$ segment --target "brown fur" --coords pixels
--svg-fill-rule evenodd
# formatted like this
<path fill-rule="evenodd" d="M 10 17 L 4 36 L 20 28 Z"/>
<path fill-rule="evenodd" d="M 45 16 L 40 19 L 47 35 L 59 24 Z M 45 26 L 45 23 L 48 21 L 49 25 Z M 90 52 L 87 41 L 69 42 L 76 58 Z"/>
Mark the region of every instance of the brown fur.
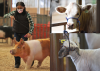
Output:
<path fill-rule="evenodd" d="M 66 10 L 66 8 L 62 7 L 58 7 L 57 10 L 58 11 L 61 13 L 65 12 Z"/>
<path fill-rule="evenodd" d="M 28 44 L 25 43 L 23 39 L 20 39 L 20 42 L 18 42 L 15 40 L 14 39 L 15 45 L 15 46 L 13 50 L 14 54 L 14 56 L 20 56 L 22 58 L 26 56 L 30 55 L 30 46 L 29 48 Z M 21 53 L 23 54 L 18 54 Z M 18 48 L 19 46 L 19 50 Z"/>
<path fill-rule="evenodd" d="M 26 64 L 27 60 L 27 56 L 31 55 L 30 54 L 30 48 L 26 42 L 25 43 L 23 39 L 20 39 L 19 43 L 18 41 L 17 43 L 16 39 L 14 39 L 15 45 L 14 49 L 11 50 L 13 55 L 15 56 L 19 56 L 19 57 L 23 58 L 23 59 Z M 42 63 L 43 60 L 48 56 L 50 56 L 50 38 L 45 38 L 47 39 L 38 39 L 37 38 L 38 42 L 39 40 L 42 48 L 42 55 L 39 54 L 39 51 L 34 57 L 34 61 L 36 57 L 36 61 L 37 59 L 39 61 L 37 67 L 40 67 Z M 37 55 L 41 55 L 39 56 L 37 58 Z M 18 47 L 19 47 L 19 48 L 18 49 Z M 41 54 L 41 51 L 40 52 Z"/>
<path fill-rule="evenodd" d="M 46 56 L 50 56 L 50 38 L 45 38 L 47 39 L 38 39 L 36 40 L 40 41 L 42 47 L 43 57 L 44 59 Z"/>

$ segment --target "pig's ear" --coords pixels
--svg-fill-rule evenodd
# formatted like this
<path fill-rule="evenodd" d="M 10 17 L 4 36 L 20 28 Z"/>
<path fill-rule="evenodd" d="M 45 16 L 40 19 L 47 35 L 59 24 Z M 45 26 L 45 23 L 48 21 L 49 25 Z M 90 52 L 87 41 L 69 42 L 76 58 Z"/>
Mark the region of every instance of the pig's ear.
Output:
<path fill-rule="evenodd" d="M 21 37 L 20 42 L 22 44 L 24 44 L 24 41 Z"/>
<path fill-rule="evenodd" d="M 18 42 L 16 41 L 16 37 L 15 36 L 13 41 L 16 45 Z"/>
<path fill-rule="evenodd" d="M 59 6 L 55 8 L 56 12 L 60 14 L 64 14 L 65 13 L 67 9 L 64 7 Z"/>

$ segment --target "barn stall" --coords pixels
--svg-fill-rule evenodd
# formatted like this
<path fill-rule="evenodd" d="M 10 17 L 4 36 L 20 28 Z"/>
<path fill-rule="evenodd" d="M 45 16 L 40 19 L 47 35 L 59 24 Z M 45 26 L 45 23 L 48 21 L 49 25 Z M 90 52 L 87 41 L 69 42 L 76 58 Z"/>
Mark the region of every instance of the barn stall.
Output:
<path fill-rule="evenodd" d="M 27 9 L 26 9 L 30 14 L 32 18 L 32 19 L 34 22 L 34 28 L 32 38 L 33 39 L 49 38 L 50 36 L 49 37 L 50 27 L 50 18 L 49 14 L 50 8 L 50 0 L 30 0 L 32 1 L 26 0 L 16 0 L 18 1 L 14 0 L 0 0 L 1 1 L 0 4 L 3 4 L 3 6 L 0 7 L 0 8 L 2 7 L 3 9 L 3 11 L 0 11 L 1 12 L 3 13 L 3 15 L 12 11 L 15 10 L 15 6 L 16 2 L 21 1 L 23 1 L 25 4 Z M 14 55 L 13 57 L 10 53 L 10 48 L 11 50 L 14 46 L 15 45 L 11 46 L 10 47 L 11 43 L 11 39 L 10 38 L 6 39 L 0 39 L 0 71 L 23 71 L 25 67 L 25 64 L 22 59 L 21 62 L 20 68 L 16 69 L 15 67 L 14 69 Z M 48 56 L 49 57 L 45 58 L 41 66 L 42 67 L 37 68 L 37 64 L 38 62 L 36 59 L 35 62 L 31 69 L 27 71 L 50 71 L 50 57 Z M 9 26 L 13 26 L 13 19 L 7 18 L 3 18 L 1 15 L 0 17 L 0 26 L 5 26 L 3 25 Z M 6 8 L 7 6 L 7 10 Z"/>
<path fill-rule="evenodd" d="M 60 24 L 62 23 L 63 24 L 66 23 L 65 26 L 61 25 L 60 26 L 54 26 L 51 28 L 51 31 L 52 33 L 63 33 L 63 30 L 66 27 L 66 24 L 67 24 L 67 19 L 66 19 L 67 18 L 67 15 L 65 13 L 62 13 L 60 14 L 55 10 L 57 6 L 62 6 L 62 7 L 65 7 L 68 6 L 70 2 L 74 2 L 80 4 L 80 5 L 85 6 L 86 4 L 91 4 L 92 3 L 92 4 L 96 4 L 96 0 L 63 0 L 63 1 L 62 0 L 52 0 L 52 2 L 51 2 L 51 11 L 52 11 L 52 22 L 51 25 L 57 25 L 59 22 Z M 83 27 L 81 28 L 81 24 L 84 25 L 81 23 L 80 18 L 81 16 L 79 17 L 79 21 L 80 21 L 80 29 L 83 29 Z M 69 17 L 74 17 L 74 16 L 69 16 Z M 82 20 L 85 18 L 83 17 Z M 79 23 L 76 24 L 79 25 Z M 69 29 L 66 29 L 66 30 L 69 30 Z M 95 15 L 92 16 L 94 17 Z M 79 26 L 78 27 L 79 28 Z M 81 15 L 82 15 L 82 14 Z M 72 21 L 71 21 L 72 22 Z"/>
<path fill-rule="evenodd" d="M 65 6 L 66 6 L 67 3 L 66 2 L 72 2 L 70 1 L 75 2 L 76 2 L 81 5 L 82 3 L 82 5 L 85 4 L 85 2 L 83 1 L 86 1 L 86 5 L 88 3 L 90 3 L 95 4 L 96 2 L 97 1 L 97 14 L 98 18 L 97 21 L 98 19 L 97 26 L 98 24 L 97 29 L 97 30 L 100 34 L 100 28 L 99 30 L 100 26 L 99 27 L 100 24 L 99 19 L 100 15 L 99 12 L 100 11 L 99 8 L 100 3 L 99 5 L 100 1 L 99 0 L 64 0 L 65 2 L 61 3 L 61 0 L 52 0 L 52 4 L 54 4 L 57 6 L 52 5 L 55 6 L 52 8 L 52 6 L 51 6 L 52 10 L 51 8 L 52 11 L 52 16 L 50 21 L 52 22 L 51 25 L 51 31 L 49 32 L 53 33 L 49 36 L 51 36 L 51 54 L 50 58 L 51 56 L 50 63 L 50 69 L 53 71 L 76 71 L 75 67 L 70 58 L 68 58 L 64 57 L 63 59 L 59 59 L 58 56 L 58 51 L 59 51 L 61 47 L 61 42 L 60 44 L 59 39 L 61 39 L 65 40 L 65 38 L 64 38 L 62 33 L 63 33 L 64 30 L 66 30 L 66 26 L 67 22 L 66 21 L 66 17 L 65 19 L 66 15 L 64 14 L 60 14 L 62 15 L 57 14 L 55 10 L 54 12 L 54 9 L 52 9 L 59 5 L 62 6 L 60 5 Z M 80 41 L 80 45 L 81 49 L 87 49 L 88 48 L 84 35 L 85 34 L 79 33 Z"/>

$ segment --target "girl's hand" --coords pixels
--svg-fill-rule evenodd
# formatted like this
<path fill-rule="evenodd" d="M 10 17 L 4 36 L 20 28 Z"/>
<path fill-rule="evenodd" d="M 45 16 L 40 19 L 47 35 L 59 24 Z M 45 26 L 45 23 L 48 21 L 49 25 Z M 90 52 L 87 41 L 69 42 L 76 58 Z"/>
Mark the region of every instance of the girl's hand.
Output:
<path fill-rule="evenodd" d="M 29 34 L 28 32 L 24 37 L 30 38 L 31 36 L 30 32 Z"/>
<path fill-rule="evenodd" d="M 14 16 L 10 16 L 10 18 L 15 20 Z"/>

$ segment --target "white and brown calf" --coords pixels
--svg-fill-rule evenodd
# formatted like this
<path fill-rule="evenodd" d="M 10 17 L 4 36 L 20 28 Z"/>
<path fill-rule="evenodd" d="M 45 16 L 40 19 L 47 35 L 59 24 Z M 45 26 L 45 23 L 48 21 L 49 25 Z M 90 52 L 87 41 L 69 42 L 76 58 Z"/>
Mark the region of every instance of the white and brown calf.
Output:
<path fill-rule="evenodd" d="M 60 6 L 56 7 L 56 12 L 58 12 L 60 14 L 64 14 L 65 12 L 66 16 L 67 22 L 66 28 L 67 26 L 67 29 L 72 29 L 70 30 L 76 29 L 77 30 L 78 29 L 79 31 L 79 20 L 80 22 L 80 31 L 91 32 L 96 32 L 96 5 L 89 4 L 84 6 L 85 7 L 81 7 L 83 6 L 73 2 L 71 3 L 66 7 L 62 7 Z"/>
<path fill-rule="evenodd" d="M 42 61 L 48 56 L 50 56 L 50 39 L 48 38 L 46 39 L 39 39 L 35 40 L 25 41 L 22 39 L 21 38 L 19 42 L 17 42 L 14 38 L 15 45 L 13 49 L 11 50 L 10 51 L 11 54 L 15 56 L 18 56 L 22 58 L 26 64 L 25 69 L 29 69 L 30 68 L 33 61 L 34 60 L 38 60 L 39 61 L 37 67 L 41 66 Z"/>
<path fill-rule="evenodd" d="M 69 43 L 67 39 L 63 44 L 63 46 L 60 50 L 58 54 L 58 57 L 61 58 L 65 57 L 66 56 L 71 58 L 75 66 L 77 71 L 100 71 L 100 54 L 99 56 L 100 52 L 100 48 L 98 49 L 80 49 L 78 45 L 76 43 L 78 40 L 76 36 L 74 37 L 73 35 L 73 38 L 76 38 L 76 42 L 75 39 L 71 39 L 70 42 L 70 50 L 69 47 Z M 71 34 L 72 37 L 73 33 L 71 33 L 68 35 L 70 36 L 70 34 Z"/>

